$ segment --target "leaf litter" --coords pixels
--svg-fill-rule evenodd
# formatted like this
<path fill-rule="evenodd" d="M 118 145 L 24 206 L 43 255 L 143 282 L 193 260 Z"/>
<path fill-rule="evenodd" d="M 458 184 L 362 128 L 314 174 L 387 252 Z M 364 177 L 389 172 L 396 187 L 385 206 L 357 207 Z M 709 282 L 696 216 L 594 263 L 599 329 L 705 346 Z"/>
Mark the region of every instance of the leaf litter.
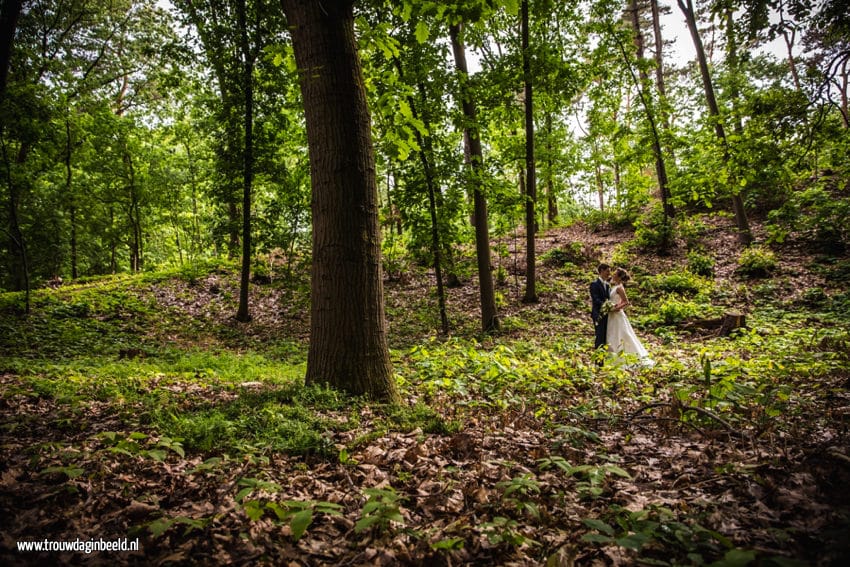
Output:
<path fill-rule="evenodd" d="M 834 565 L 849 557 L 850 491 L 848 364 L 795 382 L 795 401 L 761 427 L 740 400 L 734 434 L 707 415 L 684 416 L 674 391 L 680 373 L 675 360 L 698 362 L 693 347 L 702 337 L 653 345 L 671 370 L 663 373 L 595 370 L 589 359 L 567 351 L 563 374 L 576 380 L 513 400 L 509 382 L 492 391 L 425 388 L 427 378 L 416 376 L 406 349 L 425 342 L 433 323 L 411 320 L 403 315 L 431 293 L 430 276 L 387 285 L 387 307 L 400 367 L 414 372 L 405 391 L 411 405 L 426 404 L 451 428 L 436 431 L 387 427 L 386 408 L 365 406 L 354 423 L 344 412 L 325 411 L 331 419 L 355 425 L 325 432 L 331 452 L 295 456 L 258 447 L 241 451 L 174 451 L 140 414 L 145 404 L 91 398 L 72 403 L 35 390 L 16 371 L 0 373 L 0 559 L 4 564 L 205 565 L 423 565 L 566 565 L 696 564 L 761 558 L 762 564 Z M 253 286 L 254 318 L 245 334 L 231 319 L 234 278 L 214 272 L 206 282 L 174 280 L 151 287 L 163 324 L 146 332 L 151 345 L 165 340 L 180 347 L 249 349 L 277 337 L 305 341 L 309 314 L 274 289 Z M 501 314 L 511 322 L 503 337 L 520 337 L 539 344 L 580 341 L 586 336 L 584 278 L 565 280 L 554 268 L 543 268 L 540 281 L 559 281 L 534 307 L 519 304 L 521 278 L 511 278 L 502 290 L 509 299 Z M 241 391 L 210 385 L 202 377 L 150 381 L 149 386 L 184 395 L 184 408 L 224 406 L 246 391 L 264 392 L 263 381 L 246 380 Z M 17 540 L 140 539 L 140 552 L 77 554 L 16 552 Z M 551 248 L 582 240 L 606 253 L 624 236 L 610 231 L 594 234 L 576 228 L 554 231 L 540 243 Z M 457 336 L 473 336 L 477 320 L 472 282 L 450 294 Z M 312 505 L 309 524 L 298 539 L 288 507 Z M 371 513 L 384 515 L 371 529 L 357 530 L 372 497 Z M 803 280 L 797 269 L 794 290 L 829 283 Z M 179 328 L 193 319 L 196 342 Z M 479 336 L 481 350 L 494 347 L 496 340 Z M 249 495 L 238 498 L 247 478 L 254 483 Z M 823 353 L 839 360 L 843 353 L 826 345 Z"/>

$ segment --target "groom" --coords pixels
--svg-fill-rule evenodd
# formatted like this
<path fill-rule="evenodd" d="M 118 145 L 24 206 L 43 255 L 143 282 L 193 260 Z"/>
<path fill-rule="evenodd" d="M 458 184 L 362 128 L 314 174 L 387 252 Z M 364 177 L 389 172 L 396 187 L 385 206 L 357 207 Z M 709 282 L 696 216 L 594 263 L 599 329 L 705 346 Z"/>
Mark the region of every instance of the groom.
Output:
<path fill-rule="evenodd" d="M 595 328 L 595 348 L 599 348 L 606 345 L 606 340 L 608 315 L 601 316 L 601 306 L 609 299 L 610 287 L 607 280 L 610 278 L 610 266 L 602 262 L 598 267 L 598 278 L 590 284 L 590 294 L 592 302 L 592 308 L 591 315 Z"/>

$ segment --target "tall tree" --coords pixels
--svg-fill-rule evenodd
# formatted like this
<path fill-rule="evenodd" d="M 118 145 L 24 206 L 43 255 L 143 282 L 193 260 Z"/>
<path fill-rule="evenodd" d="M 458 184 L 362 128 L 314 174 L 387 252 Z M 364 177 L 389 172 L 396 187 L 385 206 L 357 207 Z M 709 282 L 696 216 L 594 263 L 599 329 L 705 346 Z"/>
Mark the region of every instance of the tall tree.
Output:
<path fill-rule="evenodd" d="M 524 87 L 525 125 L 525 139 L 526 188 L 525 201 L 526 219 L 526 287 L 523 301 L 527 303 L 533 303 L 538 301 L 536 290 L 536 260 L 535 247 L 536 225 L 536 173 L 534 143 L 534 114 L 532 72 L 531 67 L 531 55 L 529 43 L 529 0 L 522 0 L 521 9 L 521 43 Z"/>
<path fill-rule="evenodd" d="M 817 50 L 812 62 L 823 76 L 816 97 L 825 99 L 829 105 L 834 106 L 841 113 L 842 125 L 845 129 L 850 128 L 850 108 L 848 108 L 848 91 L 850 87 L 850 17 L 844 0 L 824 0 L 811 20 L 811 28 L 806 35 L 806 42 L 811 50 Z M 832 99 L 837 89 L 839 101 Z"/>
<path fill-rule="evenodd" d="M 473 195 L 476 243 L 476 252 L 479 281 L 482 329 L 486 332 L 498 330 L 499 322 L 495 300 L 495 291 L 491 269 L 489 233 L 489 225 L 486 200 L 482 186 L 484 170 L 483 163 L 483 153 L 478 125 L 477 110 L 469 88 L 468 68 L 466 60 L 465 49 L 460 39 L 461 23 L 450 24 L 450 37 L 457 71 L 460 78 L 460 89 L 461 105 L 465 119 L 465 138 L 469 154 L 469 162 L 474 182 Z"/>
<path fill-rule="evenodd" d="M 240 283 L 240 296 L 236 319 L 242 322 L 250 321 L 249 302 L 250 272 L 252 254 L 251 231 L 251 213 L 252 187 L 254 171 L 254 140 L 253 136 L 254 114 L 254 66 L 259 48 L 249 40 L 249 36 L 246 0 L 237 0 L 237 19 L 239 31 L 240 61 L 242 68 L 242 91 L 244 99 L 243 186 L 242 215 L 242 259 Z"/>
<path fill-rule="evenodd" d="M 28 286 L 30 267 L 38 279 L 55 275 L 61 267 L 61 250 L 67 246 L 66 220 L 44 204 L 59 208 L 75 207 L 75 198 L 63 199 L 60 193 L 80 193 L 69 176 L 66 136 L 57 130 L 66 121 L 59 113 L 84 113 L 92 101 L 125 101 L 141 104 L 147 78 L 169 40 L 167 26 L 156 27 L 166 19 L 150 0 L 127 0 L 105 3 L 92 0 L 39 0 L 25 3 L 26 9 L 19 8 L 17 19 L 13 18 L 17 4 L 6 0 L 2 6 L 3 49 L 9 48 L 8 58 L 4 55 L 3 68 L 8 71 L 0 132 L 2 138 L 4 167 L 0 176 L 9 193 L 8 230 L 11 245 L 7 256 L 14 287 Z M 65 184 L 52 183 L 53 170 L 64 165 Z M 42 239 L 29 247 L 27 241 L 32 234 Z M 74 218 L 74 210 L 67 211 Z"/>
<path fill-rule="evenodd" d="M 640 14 L 637 0 L 630 0 L 629 12 L 634 36 L 640 80 L 634 77 L 640 98 L 642 102 L 649 123 L 652 139 L 652 148 L 655 161 L 656 174 L 664 215 L 664 224 L 669 223 L 674 214 L 674 210 L 670 198 L 670 192 L 666 166 L 662 149 L 661 138 L 656 118 L 655 108 L 653 104 L 650 89 L 648 88 L 649 80 L 644 59 L 644 35 L 642 30 Z M 667 238 L 669 231 L 664 230 L 664 237 L 661 244 L 662 249 L 669 247 L 670 243 Z M 624 56 L 633 76 L 633 72 L 624 51 Z"/>
<path fill-rule="evenodd" d="M 384 312 L 376 172 L 369 113 L 354 31 L 353 1 L 349 0 L 328 0 L 321 3 L 308 0 L 281 0 L 288 21 L 299 75 L 306 120 L 311 172 L 313 228 L 313 259 L 311 279 L 311 331 L 306 378 L 308 384 L 324 383 L 360 395 L 391 402 L 401 401 L 391 371 Z"/>
<path fill-rule="evenodd" d="M 664 41 L 661 26 L 661 19 L 662 9 L 659 5 L 659 0 L 651 0 L 651 11 L 654 41 L 655 77 L 656 75 L 655 83 L 659 98 L 659 117 L 665 133 L 668 134 L 671 128 L 670 117 L 667 98 L 667 92 L 664 74 Z M 664 6 L 665 13 L 669 13 L 669 8 Z M 668 149 L 668 154 L 672 158 L 672 151 Z M 676 160 L 671 158 L 672 163 Z"/>
<path fill-rule="evenodd" d="M 223 213 L 215 232 L 219 238 L 224 238 L 229 255 L 234 258 L 239 252 L 241 218 L 239 193 L 244 194 L 244 131 L 245 97 L 241 90 L 244 80 L 244 67 L 241 63 L 242 41 L 238 19 L 238 11 L 234 10 L 233 3 L 222 0 L 173 0 L 174 5 L 185 15 L 189 23 L 197 32 L 204 56 L 212 70 L 218 89 L 219 100 L 216 109 L 216 120 L 220 133 L 216 140 L 218 146 L 216 163 L 217 177 L 213 192 Z"/>
<path fill-rule="evenodd" d="M 693 0 L 677 0 L 678 5 L 685 17 L 694 45 L 702 79 L 709 114 L 713 121 L 716 135 L 722 146 L 724 163 L 729 164 L 729 146 L 713 85 L 705 51 L 697 24 Z M 746 246 L 752 242 L 752 237 L 743 200 L 737 187 L 732 187 L 732 194 L 733 211 L 735 216 L 739 242 Z"/>

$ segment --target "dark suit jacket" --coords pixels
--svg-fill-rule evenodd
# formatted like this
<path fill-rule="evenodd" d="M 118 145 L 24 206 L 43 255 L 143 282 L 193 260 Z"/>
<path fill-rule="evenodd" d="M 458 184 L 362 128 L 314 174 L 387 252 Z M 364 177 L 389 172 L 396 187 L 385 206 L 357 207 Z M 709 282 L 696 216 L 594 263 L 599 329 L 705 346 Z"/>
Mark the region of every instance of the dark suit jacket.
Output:
<path fill-rule="evenodd" d="M 600 317 L 601 306 L 609 299 L 609 293 L 604 283 L 598 278 L 590 284 L 590 293 L 592 301 L 592 308 L 591 315 L 595 328 L 595 347 L 599 348 L 605 345 L 607 341 L 606 337 L 607 333 L 607 315 Z"/>
<path fill-rule="evenodd" d="M 598 278 L 590 284 L 590 293 L 592 301 L 592 307 L 591 316 L 594 323 L 598 323 L 601 308 L 605 301 L 609 300 L 609 293 L 605 286 L 599 278 Z"/>

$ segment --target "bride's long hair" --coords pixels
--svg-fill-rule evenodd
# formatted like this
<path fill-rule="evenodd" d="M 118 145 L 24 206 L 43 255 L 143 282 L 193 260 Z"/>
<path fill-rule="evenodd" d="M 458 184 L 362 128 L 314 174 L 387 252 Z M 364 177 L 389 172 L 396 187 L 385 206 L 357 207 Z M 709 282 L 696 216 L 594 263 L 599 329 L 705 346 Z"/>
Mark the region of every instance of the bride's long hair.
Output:
<path fill-rule="evenodd" d="M 620 282 L 624 283 L 628 282 L 631 278 L 628 272 L 623 268 L 619 267 L 615 270 L 615 274 Z"/>

